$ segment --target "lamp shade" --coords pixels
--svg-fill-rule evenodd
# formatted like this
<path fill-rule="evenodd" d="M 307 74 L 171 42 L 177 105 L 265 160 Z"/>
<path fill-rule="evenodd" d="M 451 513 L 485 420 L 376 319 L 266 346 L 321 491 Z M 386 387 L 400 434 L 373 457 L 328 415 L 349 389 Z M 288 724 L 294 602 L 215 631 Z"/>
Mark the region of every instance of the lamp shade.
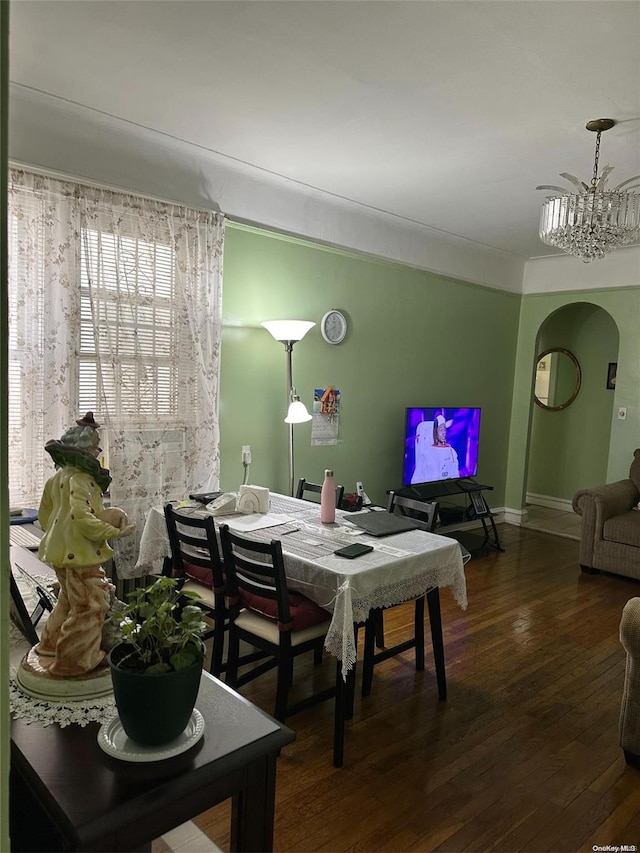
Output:
<path fill-rule="evenodd" d="M 300 320 L 275 320 L 262 322 L 261 325 L 266 328 L 276 341 L 300 341 L 312 327 L 316 325 L 315 322 Z"/>
<path fill-rule="evenodd" d="M 288 412 L 284 422 L 291 424 L 306 422 L 312 420 L 312 416 L 308 411 L 305 406 L 300 400 L 298 396 L 295 396 L 289 406 Z"/>

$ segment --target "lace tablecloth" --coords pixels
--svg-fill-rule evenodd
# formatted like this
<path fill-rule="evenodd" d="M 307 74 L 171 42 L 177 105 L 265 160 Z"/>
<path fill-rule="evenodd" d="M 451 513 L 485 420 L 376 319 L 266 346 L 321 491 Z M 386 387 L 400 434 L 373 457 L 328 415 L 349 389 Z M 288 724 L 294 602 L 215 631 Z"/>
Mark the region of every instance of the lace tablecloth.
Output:
<path fill-rule="evenodd" d="M 345 674 L 356 664 L 356 652 L 353 624 L 365 621 L 371 608 L 395 605 L 420 595 L 434 587 L 449 587 L 457 603 L 465 610 L 467 603 L 466 585 L 461 547 L 456 540 L 420 530 L 413 530 L 380 539 L 364 534 L 348 523 L 349 513 L 337 511 L 335 525 L 322 525 L 319 519 L 319 506 L 282 495 L 271 495 L 270 515 L 282 514 L 288 520 L 281 525 L 254 531 L 248 535 L 261 541 L 281 538 L 289 587 L 300 591 L 333 614 L 325 644 L 326 650 L 340 660 Z M 159 562 L 170 553 L 163 508 L 154 508 L 148 513 L 141 540 L 139 558 L 134 571 L 140 575 L 158 569 Z M 365 541 L 375 549 L 353 561 L 334 555 L 335 549 L 355 541 Z M 223 516 L 215 521 L 229 522 L 230 516 Z M 197 511 L 185 507 L 185 513 Z"/>

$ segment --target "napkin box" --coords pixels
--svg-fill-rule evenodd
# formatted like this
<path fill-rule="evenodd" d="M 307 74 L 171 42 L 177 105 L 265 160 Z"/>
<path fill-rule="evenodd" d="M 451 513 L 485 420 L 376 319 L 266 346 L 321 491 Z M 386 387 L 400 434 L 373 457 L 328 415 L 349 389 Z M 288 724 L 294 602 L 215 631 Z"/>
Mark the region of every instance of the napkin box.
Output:
<path fill-rule="evenodd" d="M 269 488 L 252 485 L 241 485 L 239 489 L 239 493 L 237 505 L 237 511 L 245 514 L 254 513 L 267 513 L 269 509 Z"/>

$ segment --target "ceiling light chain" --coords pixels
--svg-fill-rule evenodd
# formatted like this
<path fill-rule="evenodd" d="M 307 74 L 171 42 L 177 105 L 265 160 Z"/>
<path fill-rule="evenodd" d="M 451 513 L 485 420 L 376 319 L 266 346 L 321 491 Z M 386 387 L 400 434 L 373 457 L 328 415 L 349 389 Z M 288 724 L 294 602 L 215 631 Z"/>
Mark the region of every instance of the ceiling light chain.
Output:
<path fill-rule="evenodd" d="M 600 144 L 602 131 L 600 129 L 597 133 L 596 141 L 595 154 L 594 167 L 592 181 L 592 191 L 595 192 L 597 187 L 598 173 L 598 167 L 600 148 Z"/>
<path fill-rule="evenodd" d="M 637 185 L 632 181 L 640 181 L 640 175 L 629 179 L 610 190 L 605 190 L 607 178 L 613 167 L 606 165 L 598 178 L 601 134 L 614 126 L 616 122 L 612 119 L 598 119 L 587 122 L 586 129 L 597 132 L 593 176 L 590 186 L 568 173 L 560 174 L 578 189 L 578 193 L 572 193 L 561 187 L 543 185 L 536 188 L 551 190 L 558 194 L 546 199 L 541 212 L 540 227 L 540 237 L 543 242 L 589 262 L 595 258 L 601 258 L 614 249 L 640 239 L 640 195 L 629 191 Z M 624 192 L 621 187 L 631 184 Z"/>

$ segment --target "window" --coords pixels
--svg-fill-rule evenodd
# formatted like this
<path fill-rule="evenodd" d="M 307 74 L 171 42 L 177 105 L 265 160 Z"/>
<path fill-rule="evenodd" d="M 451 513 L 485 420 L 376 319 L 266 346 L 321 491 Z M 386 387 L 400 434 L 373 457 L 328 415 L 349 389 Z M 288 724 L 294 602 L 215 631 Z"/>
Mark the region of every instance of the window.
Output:
<path fill-rule="evenodd" d="M 181 375 L 193 360 L 192 343 L 180 337 L 179 314 L 182 308 L 176 286 L 175 257 L 168 240 L 164 243 L 82 229 L 81 286 L 81 326 L 79 360 L 79 406 L 81 410 L 98 410 L 104 398 L 109 409 L 126 420 L 139 413 L 158 421 L 175 420 L 185 416 L 197 401 L 185 398 L 186 383 Z M 117 352 L 117 360 L 102 363 L 98 354 Z"/>
<path fill-rule="evenodd" d="M 148 506 L 184 496 L 189 490 L 212 490 L 218 483 L 218 363 L 220 336 L 223 216 L 16 171 L 10 174 L 9 201 L 10 398 L 9 403 L 9 460 L 10 500 L 13 505 L 37 506 L 45 481 L 54 469 L 43 444 L 50 439 L 58 439 L 77 418 L 91 410 L 100 424 L 105 460 L 112 473 L 111 499 L 142 527 Z M 122 540 L 117 568 L 125 577 L 135 561 L 137 542 Z"/>

